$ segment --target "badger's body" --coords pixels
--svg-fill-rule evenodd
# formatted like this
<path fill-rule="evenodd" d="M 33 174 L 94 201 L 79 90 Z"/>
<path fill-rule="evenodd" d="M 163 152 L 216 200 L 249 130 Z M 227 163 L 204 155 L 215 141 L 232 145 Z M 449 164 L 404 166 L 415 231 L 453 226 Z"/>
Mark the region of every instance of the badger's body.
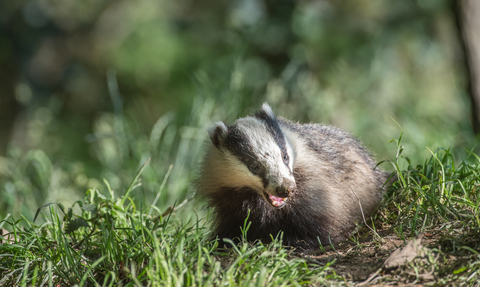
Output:
<path fill-rule="evenodd" d="M 209 205 L 213 208 L 215 232 L 219 238 L 241 238 L 241 230 L 247 217 L 251 224 L 247 234 L 247 239 L 268 242 L 283 230 L 283 241 L 284 245 L 309 247 L 338 242 L 346 238 L 354 228 L 356 223 L 362 218 L 360 203 L 366 219 L 373 212 L 381 199 L 388 173 L 375 168 L 375 161 L 360 142 L 348 133 L 337 128 L 316 124 L 299 124 L 280 118 L 276 118 L 269 106 L 265 103 L 260 110 L 253 116 L 238 119 L 233 125 L 228 126 L 221 122 L 216 123 L 209 130 L 211 140 L 201 168 L 198 184 L 198 193 L 206 199 Z"/>

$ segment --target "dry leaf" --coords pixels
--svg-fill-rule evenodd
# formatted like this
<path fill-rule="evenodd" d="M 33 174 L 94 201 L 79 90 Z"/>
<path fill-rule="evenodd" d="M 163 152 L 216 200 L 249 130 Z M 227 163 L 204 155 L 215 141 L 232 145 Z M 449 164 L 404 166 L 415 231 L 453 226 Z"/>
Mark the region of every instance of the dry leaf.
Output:
<path fill-rule="evenodd" d="M 386 260 L 383 265 L 384 268 L 392 268 L 402 266 L 411 261 L 417 257 L 424 257 L 426 247 L 424 247 L 421 243 L 424 234 L 419 234 L 414 238 L 409 241 L 404 247 L 399 248 L 392 253 Z"/>

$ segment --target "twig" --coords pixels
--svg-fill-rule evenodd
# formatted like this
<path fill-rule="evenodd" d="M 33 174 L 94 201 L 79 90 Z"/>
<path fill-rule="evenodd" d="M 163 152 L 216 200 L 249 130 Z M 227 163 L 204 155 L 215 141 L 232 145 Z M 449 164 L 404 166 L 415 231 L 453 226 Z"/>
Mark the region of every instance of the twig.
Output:
<path fill-rule="evenodd" d="M 169 214 L 181 208 L 189 201 L 194 197 L 194 193 L 191 197 L 187 198 L 181 203 L 178 206 L 174 207 L 173 205 L 168 207 L 166 211 L 162 213 L 162 215 L 160 216 L 164 217 Z M 159 219 L 158 217 L 157 220 Z"/>
<path fill-rule="evenodd" d="M 368 279 L 356 285 L 357 286 L 361 286 L 369 284 L 373 279 L 376 276 L 381 272 L 382 268 L 379 268 L 378 270 L 371 275 L 370 276 Z"/>
<path fill-rule="evenodd" d="M 152 211 L 153 206 L 155 206 L 158 200 L 165 185 L 169 177 L 173 167 L 173 164 L 171 164 L 166 174 L 157 194 L 152 204 L 148 213 L 148 216 L 150 216 Z"/>
<path fill-rule="evenodd" d="M 358 197 L 356 193 L 353 189 L 352 187 L 351 189 L 352 191 L 356 198 L 357 198 L 360 208 L 363 220 L 363 221 L 368 228 L 377 236 L 380 238 L 381 238 L 379 234 L 372 228 L 367 224 L 364 214 L 360 199 Z"/>

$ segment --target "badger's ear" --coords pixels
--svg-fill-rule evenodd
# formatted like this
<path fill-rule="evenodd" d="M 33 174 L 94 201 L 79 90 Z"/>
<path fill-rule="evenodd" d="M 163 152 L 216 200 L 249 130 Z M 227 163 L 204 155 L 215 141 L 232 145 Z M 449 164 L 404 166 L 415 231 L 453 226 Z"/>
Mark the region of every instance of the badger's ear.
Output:
<path fill-rule="evenodd" d="M 226 125 L 223 122 L 219 121 L 207 129 L 210 136 L 210 138 L 213 144 L 218 148 L 221 146 L 228 133 L 228 129 Z"/>
<path fill-rule="evenodd" d="M 268 117 L 274 120 L 275 118 L 275 116 L 272 109 L 271 108 L 268 104 L 269 103 L 265 103 L 267 102 L 263 103 L 259 112 L 259 113 L 264 114 Z"/>

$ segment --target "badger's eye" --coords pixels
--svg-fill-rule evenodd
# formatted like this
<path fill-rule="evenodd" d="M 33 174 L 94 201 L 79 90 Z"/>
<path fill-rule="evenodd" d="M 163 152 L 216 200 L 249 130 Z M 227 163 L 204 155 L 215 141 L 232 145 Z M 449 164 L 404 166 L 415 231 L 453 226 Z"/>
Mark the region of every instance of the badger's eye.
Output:
<path fill-rule="evenodd" d="M 283 154 L 283 160 L 286 161 L 288 160 L 288 155 L 287 154 Z"/>
<path fill-rule="evenodd" d="M 256 161 L 255 163 L 253 163 L 249 166 L 249 170 L 254 174 L 258 173 L 259 169 L 259 165 Z"/>

